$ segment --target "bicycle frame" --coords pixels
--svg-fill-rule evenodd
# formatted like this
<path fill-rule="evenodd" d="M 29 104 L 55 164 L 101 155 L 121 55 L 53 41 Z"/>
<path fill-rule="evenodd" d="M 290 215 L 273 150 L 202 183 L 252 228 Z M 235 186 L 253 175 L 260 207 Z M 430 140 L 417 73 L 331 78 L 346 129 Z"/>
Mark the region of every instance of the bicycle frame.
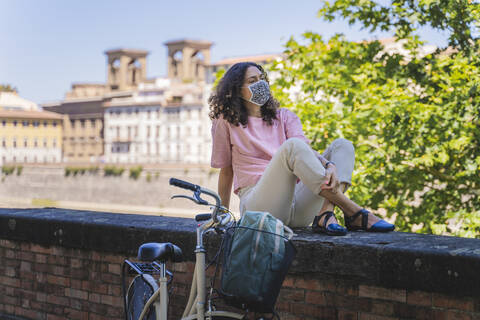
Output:
<path fill-rule="evenodd" d="M 194 320 L 192 319 L 203 320 L 215 316 L 229 317 L 233 319 L 243 319 L 245 315 L 232 312 L 212 310 L 210 303 L 205 309 L 206 299 L 206 284 L 205 263 L 206 251 L 203 245 L 203 234 L 212 227 L 214 221 L 210 220 L 197 228 L 197 244 L 195 252 L 196 256 L 196 262 L 188 301 L 181 319 L 184 320 Z M 145 316 L 152 304 L 155 306 L 156 320 L 167 320 L 168 302 L 168 293 L 167 284 L 168 280 L 166 274 L 165 263 L 160 263 L 161 268 L 159 280 L 159 287 L 152 295 L 146 303 L 138 320 L 142 320 Z"/>
<path fill-rule="evenodd" d="M 211 309 L 211 305 L 209 303 L 207 311 L 205 307 L 206 300 L 205 283 L 206 276 L 205 271 L 205 261 L 206 251 L 203 245 L 203 235 L 211 226 L 214 223 L 210 221 L 197 228 L 197 244 L 195 252 L 196 254 L 196 262 L 188 301 L 181 320 L 203 319 L 208 318 L 211 316 L 217 316 L 230 317 L 234 319 L 243 319 L 244 315 L 232 312 L 224 311 L 215 311 Z"/>
<path fill-rule="evenodd" d="M 220 198 L 215 192 L 187 182 L 172 178 L 169 183 L 175 186 L 194 191 L 194 197 L 179 195 L 173 197 L 181 197 L 193 200 L 196 204 L 208 205 L 212 205 L 199 197 L 201 193 L 209 195 L 215 198 L 211 218 L 197 227 L 196 232 L 196 247 L 195 252 L 196 260 L 194 272 L 188 301 L 182 316 L 181 320 L 191 320 L 195 319 L 199 320 L 210 319 L 215 316 L 236 319 L 243 319 L 245 315 L 227 311 L 212 310 L 212 306 L 210 300 L 206 307 L 206 278 L 205 269 L 206 251 L 203 245 L 203 238 L 204 234 L 215 227 L 227 225 L 231 216 L 221 216 L 225 213 L 222 209 Z M 145 304 L 138 320 L 142 320 L 146 315 L 152 304 L 155 306 L 156 320 L 167 320 L 168 312 L 168 290 L 167 286 L 168 282 L 165 263 L 160 263 L 160 276 L 158 280 L 159 286 Z"/>

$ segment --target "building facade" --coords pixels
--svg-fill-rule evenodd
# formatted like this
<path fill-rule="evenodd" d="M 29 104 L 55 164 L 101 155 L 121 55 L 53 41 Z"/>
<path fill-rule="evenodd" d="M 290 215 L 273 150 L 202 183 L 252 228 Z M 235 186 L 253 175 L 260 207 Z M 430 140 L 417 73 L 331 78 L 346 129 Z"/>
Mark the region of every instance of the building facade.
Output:
<path fill-rule="evenodd" d="M 44 109 L 64 115 L 65 119 L 63 156 L 66 162 L 147 163 L 183 162 L 188 163 L 208 163 L 210 159 L 210 121 L 208 117 L 208 107 L 206 103 L 206 76 L 209 63 L 211 42 L 184 39 L 165 43 L 168 48 L 168 77 L 162 78 L 146 79 L 147 66 L 146 61 L 147 51 L 128 49 L 118 49 L 106 51 L 107 59 L 107 84 L 74 83 L 63 101 L 43 105 Z"/>
<path fill-rule="evenodd" d="M 59 114 L 64 118 L 63 143 L 63 161 L 71 163 L 100 162 L 104 155 L 103 146 L 103 97 L 95 98 L 83 98 L 66 100 L 59 103 L 45 104 L 43 109 Z"/>
<path fill-rule="evenodd" d="M 0 109 L 0 165 L 11 163 L 58 163 L 62 161 L 62 137 L 63 117 L 55 113 L 42 111 L 8 110 Z"/>
<path fill-rule="evenodd" d="M 193 104 L 179 103 L 163 106 L 157 103 L 136 104 L 130 103 L 125 105 L 115 104 L 109 105 L 105 111 L 105 161 L 109 163 L 205 163 L 209 162 L 210 148 L 209 140 L 210 136 L 208 118 L 205 118 L 202 104 Z"/>

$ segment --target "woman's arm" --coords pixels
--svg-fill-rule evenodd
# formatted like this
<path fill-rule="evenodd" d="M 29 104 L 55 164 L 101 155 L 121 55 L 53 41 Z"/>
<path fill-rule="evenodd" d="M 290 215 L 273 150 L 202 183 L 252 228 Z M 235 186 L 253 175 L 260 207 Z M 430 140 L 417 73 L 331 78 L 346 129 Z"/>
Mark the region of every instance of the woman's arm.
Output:
<path fill-rule="evenodd" d="M 218 193 L 221 199 L 221 205 L 228 209 L 229 207 L 231 192 L 233 180 L 233 171 L 232 166 L 227 166 L 229 167 L 221 168 L 219 175 L 218 182 Z"/>

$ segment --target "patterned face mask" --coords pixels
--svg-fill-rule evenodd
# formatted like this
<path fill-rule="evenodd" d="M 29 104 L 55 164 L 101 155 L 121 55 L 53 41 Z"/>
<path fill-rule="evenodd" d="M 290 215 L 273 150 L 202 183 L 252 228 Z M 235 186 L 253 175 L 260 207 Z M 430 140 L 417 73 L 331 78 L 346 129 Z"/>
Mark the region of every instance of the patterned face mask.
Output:
<path fill-rule="evenodd" d="M 249 101 L 259 106 L 263 105 L 269 100 L 270 96 L 270 89 L 268 83 L 264 80 L 260 80 L 248 86 L 248 88 L 252 94 L 251 98 L 247 101 Z"/>

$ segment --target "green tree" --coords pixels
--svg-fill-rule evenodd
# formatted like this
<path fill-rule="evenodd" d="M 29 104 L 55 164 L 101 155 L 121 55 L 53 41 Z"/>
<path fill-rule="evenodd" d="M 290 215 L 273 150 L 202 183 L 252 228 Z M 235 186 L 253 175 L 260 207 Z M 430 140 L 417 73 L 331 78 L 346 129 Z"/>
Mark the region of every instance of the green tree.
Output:
<path fill-rule="evenodd" d="M 0 92 L 17 92 L 17 88 L 13 87 L 9 84 L 0 84 Z"/>
<path fill-rule="evenodd" d="M 292 38 L 286 44 L 284 61 L 273 63 L 271 70 L 279 76 L 271 88 L 282 105 L 295 110 L 304 124 L 304 128 L 314 147 L 322 151 L 334 138 L 344 137 L 352 141 L 356 147 L 357 162 L 350 196 L 361 204 L 395 218 L 397 227 L 403 231 L 418 230 L 422 232 L 442 234 L 447 233 L 470 237 L 480 237 L 480 75 L 479 40 L 475 36 L 478 32 L 479 6 L 468 1 L 394 1 L 387 6 L 366 0 L 338 0 L 331 3 L 325 2 L 318 15 L 329 22 L 341 17 L 353 24 L 358 23 L 366 29 L 395 32 L 397 42 L 410 53 L 406 56 L 386 52 L 379 41 L 355 43 L 348 41 L 341 35 L 336 35 L 326 41 L 319 35 L 312 32 L 304 33 L 301 43 Z M 447 31 L 450 47 L 427 55 L 420 54 L 423 43 L 417 35 L 420 26 L 426 26 Z"/>

